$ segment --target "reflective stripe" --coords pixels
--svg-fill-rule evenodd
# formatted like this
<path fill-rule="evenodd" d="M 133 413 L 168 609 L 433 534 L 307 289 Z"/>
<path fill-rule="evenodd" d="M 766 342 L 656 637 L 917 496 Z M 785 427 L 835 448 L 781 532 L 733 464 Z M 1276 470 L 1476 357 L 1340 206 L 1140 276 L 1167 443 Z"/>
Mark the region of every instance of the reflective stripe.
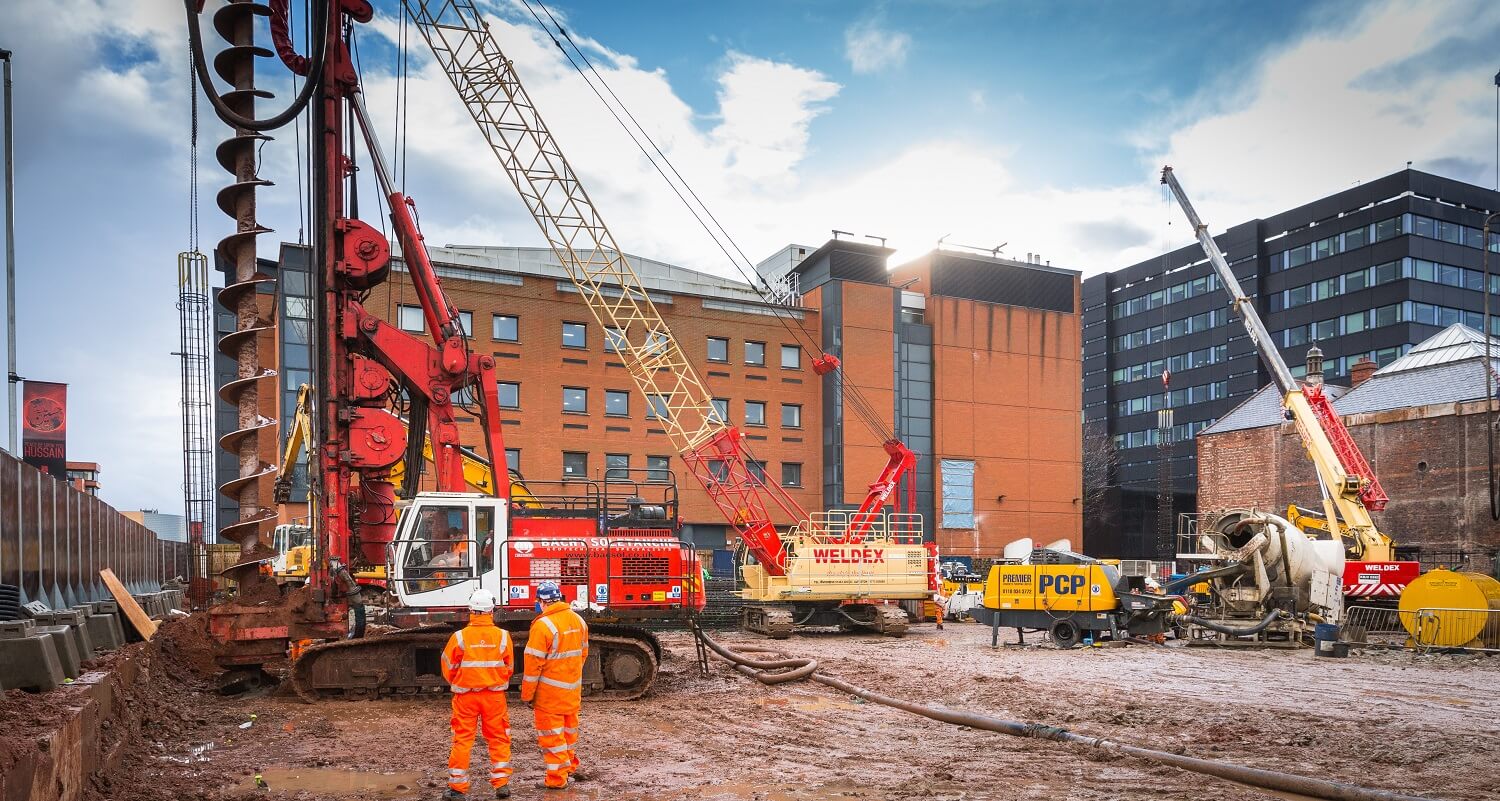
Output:
<path fill-rule="evenodd" d="M 539 736 L 556 735 L 561 735 L 565 730 L 563 727 L 543 730 L 538 730 L 537 733 Z"/>
<path fill-rule="evenodd" d="M 579 729 L 575 727 L 565 727 L 561 730 L 567 733 L 576 734 L 578 733 Z"/>
<path fill-rule="evenodd" d="M 450 670 L 450 671 L 454 669 L 453 665 L 445 652 L 441 657 L 441 661 L 445 669 Z"/>
<path fill-rule="evenodd" d="M 527 675 L 528 676 L 523 676 L 523 682 L 528 683 L 534 683 L 539 681 L 540 677 Z"/>
<path fill-rule="evenodd" d="M 582 684 L 581 680 L 569 683 L 563 682 L 546 677 L 539 677 L 542 683 L 564 689 L 580 689 Z"/>
<path fill-rule="evenodd" d="M 550 657 L 552 659 L 560 659 L 574 657 L 582 657 L 584 652 L 580 649 L 574 649 L 576 650 L 565 651 L 553 653 Z"/>
<path fill-rule="evenodd" d="M 464 660 L 460 665 L 461 668 L 489 668 L 506 667 L 505 661 L 486 661 Z"/>
<path fill-rule="evenodd" d="M 565 744 L 542 749 L 546 753 L 560 753 L 569 750 L 571 746 Z"/>
<path fill-rule="evenodd" d="M 502 762 L 494 762 L 491 769 L 496 770 L 509 767 L 510 763 L 509 761 L 504 761 Z"/>
<path fill-rule="evenodd" d="M 468 771 L 465 769 L 449 769 L 449 775 L 456 778 L 460 778 L 464 777 L 468 775 Z"/>
<path fill-rule="evenodd" d="M 466 688 L 455 685 L 450 685 L 450 690 L 456 694 L 461 694 L 471 692 L 482 692 L 486 691 L 493 692 L 504 692 L 508 689 L 508 685 L 498 685 L 487 687 Z"/>
<path fill-rule="evenodd" d="M 546 772 L 553 772 L 567 770 L 571 770 L 571 764 L 560 763 L 558 764 L 546 764 Z"/>
<path fill-rule="evenodd" d="M 457 686 L 458 685 L 450 685 L 450 690 L 456 694 L 468 693 L 471 689 Z"/>
<path fill-rule="evenodd" d="M 554 639 L 560 634 L 557 626 L 545 616 L 539 618 L 539 620 L 545 624 L 552 632 Z"/>
<path fill-rule="evenodd" d="M 542 658 L 546 658 L 548 654 L 544 651 L 527 646 L 524 650 L 524 654 Z"/>
<path fill-rule="evenodd" d="M 458 645 L 461 650 L 464 646 L 464 643 L 462 633 L 462 629 L 455 631 L 454 638 Z"/>

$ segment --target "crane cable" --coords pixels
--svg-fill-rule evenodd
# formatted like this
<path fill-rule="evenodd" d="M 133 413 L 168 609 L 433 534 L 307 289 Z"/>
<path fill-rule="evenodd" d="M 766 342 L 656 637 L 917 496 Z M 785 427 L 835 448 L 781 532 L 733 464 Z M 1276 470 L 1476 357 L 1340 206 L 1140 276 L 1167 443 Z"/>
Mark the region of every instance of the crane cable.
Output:
<path fill-rule="evenodd" d="M 316 3 L 311 30 L 323 30 L 323 35 L 318 36 L 312 41 L 313 51 L 310 57 L 311 69 L 302 90 L 284 110 L 269 118 L 259 119 L 243 116 L 231 109 L 217 90 L 208 71 L 204 52 L 195 0 L 184 0 L 191 56 L 190 61 L 199 82 L 218 115 L 226 124 L 258 132 L 276 129 L 295 119 L 306 107 L 314 92 L 321 83 L 325 59 L 327 26 L 334 23 L 328 11 L 329 4 L 325 2 Z"/>
<path fill-rule="evenodd" d="M 750 287 L 772 307 L 774 316 L 795 341 L 806 344 L 811 353 L 824 354 L 821 346 L 799 326 L 792 325 L 780 306 L 768 297 L 769 283 L 754 270 L 750 259 L 612 88 L 571 36 L 541 0 L 521 0 L 542 30 L 575 69 L 649 162 Z M 835 380 L 852 409 L 862 422 L 885 442 L 895 438 L 857 384 L 849 380 L 841 367 L 834 371 Z M 558 33 L 578 55 L 577 60 L 548 29 L 547 25 L 532 5 L 533 1 L 543 10 Z M 681 184 L 680 189 L 661 165 L 666 166 Z M 618 112 L 602 93 L 606 91 L 619 107 Z M 697 209 L 683 193 L 684 188 L 697 204 Z M 636 130 L 619 115 L 622 110 Z M 640 139 L 650 144 L 654 157 Z M 730 246 L 738 254 L 739 260 L 729 251 Z M 741 264 L 752 266 L 748 271 Z"/>

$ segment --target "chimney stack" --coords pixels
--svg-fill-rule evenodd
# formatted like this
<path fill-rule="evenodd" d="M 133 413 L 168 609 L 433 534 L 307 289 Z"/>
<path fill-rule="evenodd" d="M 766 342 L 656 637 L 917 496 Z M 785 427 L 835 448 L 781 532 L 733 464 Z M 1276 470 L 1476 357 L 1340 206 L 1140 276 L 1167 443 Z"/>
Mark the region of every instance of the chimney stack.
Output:
<path fill-rule="evenodd" d="M 1351 387 L 1357 387 L 1369 378 L 1378 368 L 1377 364 L 1371 360 L 1368 356 L 1362 356 L 1355 364 L 1350 367 L 1350 373 Z"/>

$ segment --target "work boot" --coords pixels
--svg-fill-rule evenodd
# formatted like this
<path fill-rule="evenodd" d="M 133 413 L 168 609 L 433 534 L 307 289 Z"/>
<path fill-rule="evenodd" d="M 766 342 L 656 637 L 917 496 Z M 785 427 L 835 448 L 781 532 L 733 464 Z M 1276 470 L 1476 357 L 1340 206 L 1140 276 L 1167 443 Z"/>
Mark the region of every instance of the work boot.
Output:
<path fill-rule="evenodd" d="M 510 797 L 511 793 L 510 789 L 508 785 L 502 785 L 502 786 L 494 788 L 494 795 L 496 799 L 506 799 Z"/>
<path fill-rule="evenodd" d="M 451 788 L 447 788 L 442 797 L 442 801 L 466 801 L 466 794 L 456 791 Z"/>

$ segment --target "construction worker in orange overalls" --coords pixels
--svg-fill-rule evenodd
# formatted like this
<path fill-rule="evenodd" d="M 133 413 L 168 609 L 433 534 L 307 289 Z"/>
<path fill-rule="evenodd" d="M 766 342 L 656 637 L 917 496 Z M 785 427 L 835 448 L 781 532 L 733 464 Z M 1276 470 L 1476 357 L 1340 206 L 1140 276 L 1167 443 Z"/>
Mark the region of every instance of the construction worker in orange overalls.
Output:
<path fill-rule="evenodd" d="M 542 581 L 536 591 L 541 614 L 533 621 L 524 653 L 524 671 L 521 693 L 522 700 L 532 704 L 535 726 L 546 769 L 544 788 L 563 789 L 580 766 L 575 750 L 578 739 L 583 667 L 588 651 L 588 631 L 586 623 L 566 603 L 559 585 L 552 581 Z"/>
<path fill-rule="evenodd" d="M 496 798 L 509 798 L 510 791 L 507 785 L 512 772 L 510 765 L 511 748 L 506 693 L 513 671 L 513 646 L 509 633 L 495 625 L 493 614 L 496 604 L 494 594 L 479 588 L 471 594 L 468 605 L 471 615 L 468 625 L 451 636 L 442 654 L 442 672 L 452 691 L 452 742 L 448 763 L 448 788 L 443 797 L 447 801 L 460 801 L 466 797 L 470 784 L 468 772 L 477 724 L 482 724 L 490 760 L 489 780 Z"/>

